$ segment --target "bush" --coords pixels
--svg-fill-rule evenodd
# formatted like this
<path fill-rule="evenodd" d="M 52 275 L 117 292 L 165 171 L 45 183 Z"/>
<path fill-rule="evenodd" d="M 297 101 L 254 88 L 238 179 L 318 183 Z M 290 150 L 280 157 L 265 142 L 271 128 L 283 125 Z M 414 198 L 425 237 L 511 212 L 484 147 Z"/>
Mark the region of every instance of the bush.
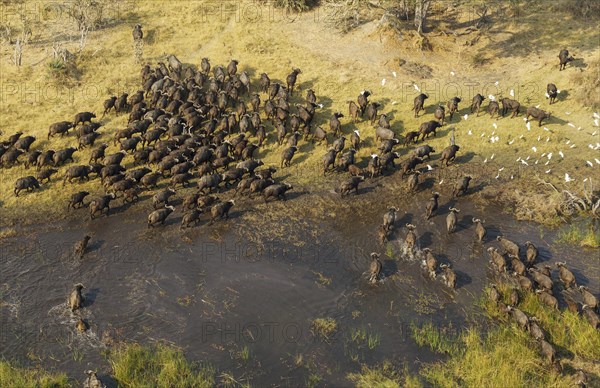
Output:
<path fill-rule="evenodd" d="M 61 57 L 57 57 L 47 62 L 47 71 L 49 78 L 57 82 L 66 83 L 71 82 L 69 81 L 77 80 L 81 77 L 81 73 L 78 69 L 73 57 L 70 61 L 64 61 Z"/>

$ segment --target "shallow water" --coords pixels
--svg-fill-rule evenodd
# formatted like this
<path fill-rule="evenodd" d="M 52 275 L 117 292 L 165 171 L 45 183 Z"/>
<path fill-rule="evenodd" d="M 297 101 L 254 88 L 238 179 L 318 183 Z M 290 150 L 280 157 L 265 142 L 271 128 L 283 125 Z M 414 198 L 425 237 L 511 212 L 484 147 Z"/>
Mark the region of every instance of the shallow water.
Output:
<path fill-rule="evenodd" d="M 530 239 L 540 250 L 540 262 L 566 261 L 580 284 L 587 284 L 593 293 L 599 294 L 600 262 L 592 259 L 597 252 L 552 243 L 555 233 L 531 223 L 518 222 L 494 209 L 485 209 L 488 232 L 484 246 L 475 242 L 471 218 L 484 215 L 466 197 L 447 203 L 448 196 L 442 194 L 438 215 L 427 222 L 423 216 L 427 192 L 406 198 L 391 179 L 385 187 L 375 185 L 358 196 L 341 199 L 329 192 L 302 195 L 286 202 L 294 210 L 311 203 L 311 196 L 319 196 L 340 205 L 333 215 L 288 226 L 295 231 L 288 239 L 275 232 L 287 225 L 271 224 L 273 239 L 248 239 L 250 231 L 243 228 L 244 214 L 252 210 L 252 201 L 242 200 L 231 220 L 179 231 L 180 212 L 175 214 L 165 227 L 147 230 L 144 220 L 150 205 L 145 201 L 130 210 L 92 221 L 71 220 L 28 229 L 27 235 L 1 242 L 0 289 L 2 294 L 0 356 L 25 362 L 40 360 L 43 367 L 66 371 L 72 377 L 82 382 L 84 369 L 98 369 L 100 377 L 111 373 L 102 351 L 123 340 L 145 343 L 164 341 L 181 346 L 189 359 L 211 363 L 221 371 L 228 371 L 239 381 L 248 381 L 257 386 L 304 386 L 311 372 L 320 376 L 324 385 L 347 384 L 346 373 L 359 371 L 361 363 L 373 365 L 388 359 L 415 372 L 421 364 L 441 357 L 417 346 L 410 336 L 410 324 L 430 321 L 457 331 L 482 317 L 475 304 L 488 280 L 494 277 L 485 248 L 496 245 L 495 237 L 500 234 L 522 243 Z M 401 254 L 407 221 L 416 225 L 420 248 L 429 247 L 441 262 L 451 262 L 458 275 L 457 290 L 448 290 L 439 278 L 432 280 L 421 270 L 419 253 L 412 257 Z M 401 208 L 394 237 L 384 248 L 376 240 L 376 230 L 387 207 L 393 204 Z M 318 317 L 334 317 L 339 325 L 336 333 L 327 340 L 311 333 L 311 321 Z M 374 286 L 367 282 L 369 252 L 382 252 L 384 278 Z M 73 285 L 79 282 L 85 284 L 86 307 L 72 314 L 67 308 L 66 299 Z M 93 236 L 91 249 L 81 261 L 72 257 L 72 246 L 85 232 Z M 449 237 L 445 230 L 445 216 L 450 205 L 460 208 L 458 231 Z M 380 341 L 372 350 L 366 343 L 352 341 L 351 336 L 358 329 L 364 329 Z M 81 316 L 91 325 L 87 334 L 76 333 L 75 322 Z M 250 353 L 248 360 L 240 355 L 246 346 Z"/>

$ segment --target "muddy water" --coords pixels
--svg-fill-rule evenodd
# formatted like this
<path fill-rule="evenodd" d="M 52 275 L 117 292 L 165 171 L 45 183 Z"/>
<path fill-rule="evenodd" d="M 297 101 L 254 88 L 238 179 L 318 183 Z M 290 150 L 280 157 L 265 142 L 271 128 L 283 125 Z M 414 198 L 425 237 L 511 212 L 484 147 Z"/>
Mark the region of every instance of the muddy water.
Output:
<path fill-rule="evenodd" d="M 181 346 L 189 359 L 209 362 L 222 371 L 227 371 L 238 381 L 251 381 L 253 385 L 304 386 L 312 373 L 321 377 L 322 384 L 347 384 L 346 373 L 360 370 L 360 363 L 374 365 L 387 359 L 416 372 L 421 364 L 441 357 L 417 346 L 410 336 L 410 324 L 430 321 L 456 331 L 482 317 L 475 304 L 488 280 L 493 277 L 484 248 L 496 245 L 495 237 L 501 234 L 520 242 L 530 240 L 539 247 L 541 262 L 567 261 L 581 284 L 587 284 L 595 294 L 599 294 L 600 262 L 592 259 L 598 252 L 553 244 L 554 233 L 531 223 L 519 222 L 493 209 L 476 209 L 467 198 L 449 202 L 443 192 L 437 216 L 427 222 L 423 216 L 427 193 L 422 192 L 414 199 L 402 196 L 392 182 L 388 185 L 376 184 L 358 196 L 340 200 L 332 193 L 307 194 L 289 201 L 287 205 L 297 209 L 310 204 L 312 195 L 340 204 L 339 209 L 330 209 L 334 215 L 293 225 L 295 245 L 275 231 L 283 225 L 272 224 L 274 238 L 253 242 L 241 228 L 245 212 L 253 209 L 249 201 L 242 202 L 230 221 L 183 231 L 178 230 L 179 213 L 165 227 L 147 231 L 144 220 L 148 204 L 91 222 L 73 220 L 29 230 L 28 235 L 2 241 L 0 281 L 2 299 L 0 351 L 1 356 L 64 371 L 77 380 L 82 380 L 84 369 L 93 368 L 105 377 L 111 370 L 103 354 L 119 341 L 155 342 L 163 341 Z M 430 247 L 441 262 L 451 262 L 459 277 L 455 292 L 422 274 L 419 255 L 403 255 L 402 246 L 407 221 L 416 225 L 420 248 Z M 377 243 L 375 233 L 384 211 L 393 204 L 401 208 L 394 238 L 383 247 Z M 385 278 L 375 286 L 368 284 L 365 273 L 372 250 L 383 253 Z M 85 284 L 86 306 L 73 315 L 66 307 L 66 297 L 76 282 Z M 313 334 L 310 321 L 319 317 L 335 317 L 339 329 L 327 339 Z M 88 231 L 94 237 L 90 251 L 81 261 L 71 257 L 72 244 Z M 449 237 L 445 231 L 445 216 L 450 205 L 461 209 L 458 231 Z M 488 234 L 484 246 L 474 242 L 472 217 L 483 217 L 487 220 Z M 350 339 L 358 328 L 372 335 L 376 346 Z M 81 316 L 91 325 L 87 334 L 77 334 L 74 323 Z"/>

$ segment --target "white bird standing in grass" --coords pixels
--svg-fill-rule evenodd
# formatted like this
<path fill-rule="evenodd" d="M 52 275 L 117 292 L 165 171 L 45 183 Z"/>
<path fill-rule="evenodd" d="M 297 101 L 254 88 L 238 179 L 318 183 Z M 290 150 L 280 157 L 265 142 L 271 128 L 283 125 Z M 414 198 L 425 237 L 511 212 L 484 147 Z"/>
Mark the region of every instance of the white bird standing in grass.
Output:
<path fill-rule="evenodd" d="M 591 167 L 593 167 L 593 163 L 592 162 L 588 160 L 587 162 L 586 160 L 586 164 L 590 166 Z"/>
<path fill-rule="evenodd" d="M 392 74 L 395 79 L 397 77 L 397 73 L 394 71 L 392 71 Z"/>
<path fill-rule="evenodd" d="M 598 127 L 599 125 L 599 119 L 594 119 L 594 126 Z"/>
<path fill-rule="evenodd" d="M 384 86 L 385 86 L 386 80 L 384 77 L 381 82 L 381 85 Z"/>
<path fill-rule="evenodd" d="M 491 125 L 496 129 L 497 129 L 497 124 L 495 122 Z"/>
<path fill-rule="evenodd" d="M 565 172 L 565 182 L 567 182 L 567 183 L 575 180 L 576 179 L 572 179 L 567 172 L 566 174 Z"/>
<path fill-rule="evenodd" d="M 575 125 L 574 124 L 569 122 L 567 125 L 573 128 L 575 128 Z"/>
<path fill-rule="evenodd" d="M 468 132 L 468 135 L 472 135 L 472 131 L 470 129 Z"/>
<path fill-rule="evenodd" d="M 467 120 L 469 116 L 468 114 L 465 114 L 463 117 L 464 120 Z"/>
<path fill-rule="evenodd" d="M 510 96 L 513 97 L 514 97 L 514 89 L 511 89 L 509 93 Z"/>
<path fill-rule="evenodd" d="M 594 159 L 596 163 L 600 165 L 600 160 L 597 158 Z"/>
<path fill-rule="evenodd" d="M 492 154 L 490 158 L 490 160 L 493 160 L 495 156 L 495 154 Z"/>
<path fill-rule="evenodd" d="M 532 147 L 532 150 L 535 152 L 537 152 L 537 148 L 535 147 L 536 146 Z"/>
<path fill-rule="evenodd" d="M 564 158 L 564 155 L 562 151 L 559 151 L 559 156 L 560 154 L 561 158 Z"/>
<path fill-rule="evenodd" d="M 433 167 L 431 165 L 427 164 L 427 169 L 428 171 L 432 171 L 433 169 Z"/>
<path fill-rule="evenodd" d="M 420 88 L 415 84 L 413 84 L 414 87 L 416 91 L 420 92 Z"/>
<path fill-rule="evenodd" d="M 552 152 L 548 153 L 547 156 L 548 160 L 550 160 L 552 158 L 553 154 Z"/>
<path fill-rule="evenodd" d="M 494 101 L 496 100 L 494 95 L 490 94 L 488 97 L 488 98 L 490 101 Z"/>
<path fill-rule="evenodd" d="M 455 72 L 454 71 L 450 71 L 450 75 L 453 76 L 455 76 Z"/>
<path fill-rule="evenodd" d="M 600 115 L 596 112 L 594 112 L 593 115 L 594 118 L 599 119 L 600 119 Z"/>
<path fill-rule="evenodd" d="M 551 171 L 551 169 L 549 169 L 544 172 L 547 174 L 549 174 Z"/>
<path fill-rule="evenodd" d="M 515 140 L 514 139 L 510 141 L 509 140 L 508 144 L 511 145 L 513 144 Z"/>
<path fill-rule="evenodd" d="M 528 121 L 526 124 L 527 130 L 530 131 L 531 127 L 531 123 Z"/>
<path fill-rule="evenodd" d="M 495 81 L 494 85 L 495 83 L 495 86 L 499 86 L 499 81 Z"/>

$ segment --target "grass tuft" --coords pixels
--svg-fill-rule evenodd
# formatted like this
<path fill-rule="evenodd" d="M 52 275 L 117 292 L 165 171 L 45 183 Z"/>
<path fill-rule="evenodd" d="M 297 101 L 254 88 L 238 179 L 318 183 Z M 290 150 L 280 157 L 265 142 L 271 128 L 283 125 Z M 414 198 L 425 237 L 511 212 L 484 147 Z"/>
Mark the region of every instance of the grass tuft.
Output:
<path fill-rule="evenodd" d="M 127 387 L 150 387 L 155 386 L 188 387 L 211 387 L 215 385 L 214 371 L 211 367 L 198 365 L 186 360 L 181 350 L 164 345 L 142 346 L 138 344 L 128 344 L 117 348 L 110 356 L 110 363 L 113 369 L 113 373 L 120 386 Z"/>
<path fill-rule="evenodd" d="M 329 339 L 337 329 L 338 327 L 337 321 L 334 318 L 328 317 L 326 318 L 317 318 L 312 321 L 311 328 L 312 333 L 316 336 L 320 336 L 326 339 Z"/>
<path fill-rule="evenodd" d="M 421 369 L 421 375 L 434 386 L 441 387 L 457 387 L 461 386 L 474 387 L 486 386 L 493 387 L 516 387 L 531 386 L 538 387 L 561 386 L 568 386 L 569 379 L 549 371 L 549 367 L 541 357 L 535 344 L 528 334 L 513 326 L 502 326 L 483 335 L 478 329 L 472 328 L 463 333 L 459 338 L 465 351 L 454 355 L 446 362 L 433 364 Z"/>
<path fill-rule="evenodd" d="M 360 373 L 349 373 L 347 376 L 348 380 L 354 383 L 356 387 L 360 388 L 365 387 L 394 388 L 404 387 L 407 388 L 412 388 L 423 387 L 417 376 L 410 375 L 406 369 L 401 373 L 388 361 L 384 361 L 382 365 L 372 368 L 366 365 L 362 365 Z"/>
<path fill-rule="evenodd" d="M 600 247 L 600 233 L 594 231 L 592 225 L 585 227 L 574 225 L 570 225 L 569 227 L 559 232 L 557 240 L 558 243 L 564 243 L 583 246 L 584 247 L 596 248 Z"/>
<path fill-rule="evenodd" d="M 451 327 L 441 329 L 435 326 L 430 321 L 419 327 L 414 324 L 410 326 L 413 338 L 419 346 L 428 346 L 433 351 L 437 353 L 456 354 L 461 351 L 461 344 L 456 336 L 450 333 L 454 329 Z"/>
<path fill-rule="evenodd" d="M 7 387 L 32 387 L 53 388 L 70 387 L 67 376 L 63 373 L 55 374 L 40 370 L 36 368 L 26 368 L 18 367 L 6 361 L 2 360 L 0 363 L 0 386 Z"/>

